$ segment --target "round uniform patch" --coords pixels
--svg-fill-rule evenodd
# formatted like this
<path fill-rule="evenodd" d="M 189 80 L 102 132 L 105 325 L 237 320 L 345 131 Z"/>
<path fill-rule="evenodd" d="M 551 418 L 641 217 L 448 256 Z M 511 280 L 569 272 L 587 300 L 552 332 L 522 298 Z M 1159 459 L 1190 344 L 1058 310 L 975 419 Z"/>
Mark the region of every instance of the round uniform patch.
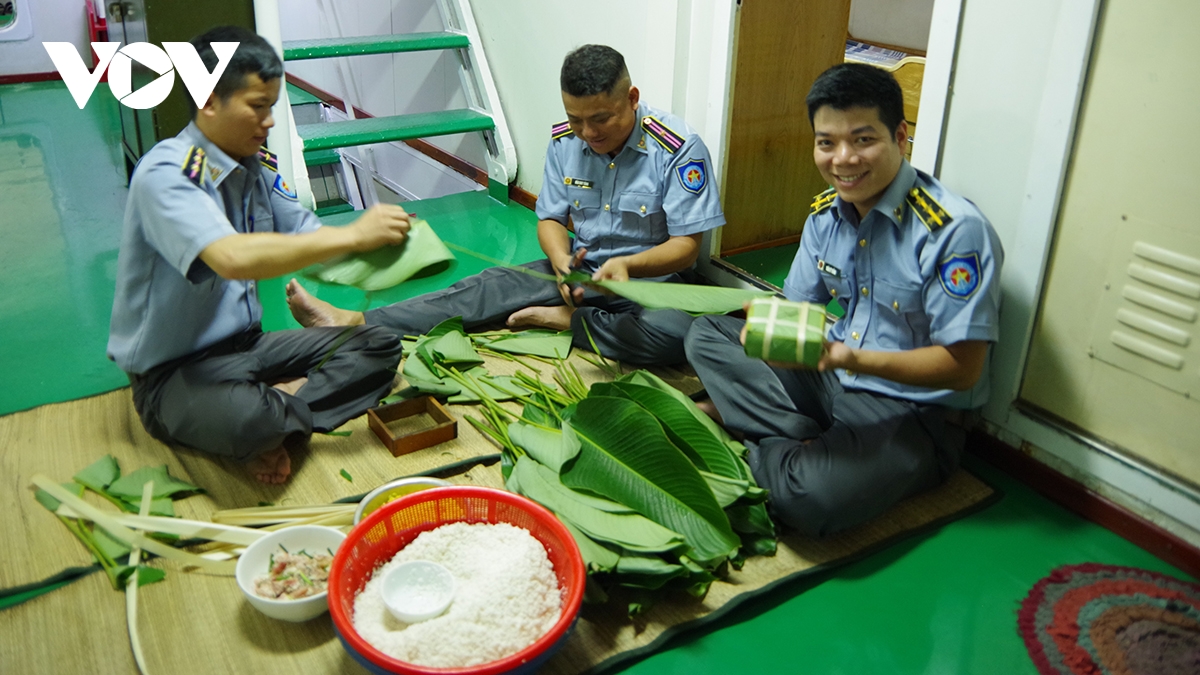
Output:
<path fill-rule="evenodd" d="M 288 199 L 294 201 L 298 201 L 298 196 L 286 183 L 281 175 L 277 175 L 274 184 L 273 188 L 275 192 Z"/>
<path fill-rule="evenodd" d="M 954 254 L 940 263 L 938 268 L 940 281 L 945 291 L 954 298 L 967 299 L 978 289 L 980 282 L 980 268 L 978 252 L 971 252 L 966 254 Z"/>
<path fill-rule="evenodd" d="M 693 193 L 700 193 L 706 185 L 707 179 L 704 159 L 691 159 L 676 168 L 677 174 L 684 189 Z"/>

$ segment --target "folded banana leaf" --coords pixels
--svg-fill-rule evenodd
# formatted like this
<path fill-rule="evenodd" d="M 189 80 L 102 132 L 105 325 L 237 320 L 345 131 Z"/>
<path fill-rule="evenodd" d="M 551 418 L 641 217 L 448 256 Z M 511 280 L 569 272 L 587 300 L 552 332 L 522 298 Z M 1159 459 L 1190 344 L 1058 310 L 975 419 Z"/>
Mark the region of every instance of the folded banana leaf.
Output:
<path fill-rule="evenodd" d="M 694 315 L 711 314 L 723 314 L 743 309 L 744 304 L 758 298 L 768 298 L 774 295 L 769 292 L 714 286 L 632 280 L 628 281 L 593 281 L 588 274 L 576 271 L 564 277 L 563 282 L 596 286 L 633 301 L 648 309 L 678 309 Z"/>
<path fill-rule="evenodd" d="M 407 240 L 399 246 L 388 246 L 368 252 L 348 254 L 329 262 L 306 269 L 303 274 L 326 282 L 354 286 L 366 291 L 376 291 L 392 287 L 411 278 L 440 272 L 448 267 L 454 256 L 425 220 L 417 219 L 411 221 Z"/>
<path fill-rule="evenodd" d="M 569 356 L 572 344 L 572 332 L 568 330 L 559 332 L 547 330 L 533 329 L 496 337 L 471 335 L 472 340 L 478 345 L 497 351 L 521 355 L 533 355 L 545 358 L 564 359 Z"/>

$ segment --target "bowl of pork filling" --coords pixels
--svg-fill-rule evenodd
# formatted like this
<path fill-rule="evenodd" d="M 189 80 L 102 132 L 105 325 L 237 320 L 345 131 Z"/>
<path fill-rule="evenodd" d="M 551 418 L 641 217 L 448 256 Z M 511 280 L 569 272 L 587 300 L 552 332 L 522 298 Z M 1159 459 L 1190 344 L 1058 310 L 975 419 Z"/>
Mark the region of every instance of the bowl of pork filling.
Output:
<path fill-rule="evenodd" d="M 265 535 L 250 545 L 240 557 L 236 567 L 236 576 L 239 587 L 249 603 L 265 615 L 285 621 L 300 622 L 309 620 L 326 612 L 328 608 L 327 591 L 329 572 L 333 558 L 346 535 L 337 529 L 321 526 L 301 525 L 281 529 Z"/>

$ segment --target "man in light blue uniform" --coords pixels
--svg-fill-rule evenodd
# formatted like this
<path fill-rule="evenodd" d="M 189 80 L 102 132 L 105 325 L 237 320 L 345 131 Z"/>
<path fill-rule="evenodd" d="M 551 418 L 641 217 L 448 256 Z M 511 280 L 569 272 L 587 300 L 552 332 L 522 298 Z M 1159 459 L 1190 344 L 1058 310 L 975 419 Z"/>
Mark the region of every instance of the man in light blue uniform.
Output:
<path fill-rule="evenodd" d="M 273 122 L 270 109 L 278 97 L 283 68 L 273 49 L 262 38 L 241 28 L 215 28 L 192 41 L 209 71 L 218 65 L 212 42 L 240 43 L 206 104 L 179 135 L 158 144 L 143 157 L 131 179 L 107 354 L 130 376 L 135 406 L 147 430 L 156 438 L 242 461 L 264 482 L 281 483 L 291 471 L 285 444 L 305 441 L 313 431 L 327 431 L 364 412 L 391 388 L 400 353 L 399 340 L 388 331 L 366 327 L 346 331 L 331 328 L 263 333 L 256 280 L 284 274 L 345 252 L 370 250 L 403 241 L 408 228 L 407 214 L 396 206 L 374 209 L 347 228 L 323 228 L 314 214 L 302 207 L 277 171 L 276 158 L 261 147 Z"/>
<path fill-rule="evenodd" d="M 688 280 L 704 232 L 724 224 L 711 158 L 702 140 L 680 119 L 640 103 L 621 54 L 608 47 L 589 44 L 567 55 L 561 70 L 562 94 L 568 120 L 553 127 L 537 209 L 539 242 L 547 258 L 524 265 L 528 269 L 561 277 L 573 268 L 583 269 L 595 279 L 625 280 L 635 278 L 680 282 Z M 462 316 L 467 330 L 506 320 L 509 326 L 538 326 L 562 330 L 571 327 L 576 347 L 590 349 L 588 331 L 603 356 L 638 364 L 665 364 L 683 361 L 682 341 L 693 317 L 675 310 L 647 311 L 631 301 L 580 289 L 569 290 L 511 269 L 492 268 L 440 291 L 364 313 L 340 310 L 310 296 L 295 282 L 289 284 L 289 304 L 301 325 L 383 325 L 403 334 L 422 334 L 447 317 Z M 573 225 L 574 239 L 567 232 Z"/>
<path fill-rule="evenodd" d="M 962 429 L 947 423 L 951 410 L 976 408 L 987 400 L 989 347 L 997 339 L 1002 247 L 991 225 L 971 202 L 946 190 L 936 179 L 913 168 L 904 158 L 907 136 L 901 89 L 888 72 L 865 64 L 842 64 L 825 71 L 814 84 L 806 100 L 815 135 L 814 161 L 832 188 L 816 197 L 784 289 L 787 299 L 825 304 L 834 298 L 846 312 L 830 331 L 817 371 L 761 362 L 745 355 L 741 344 L 744 322 L 731 317 L 707 317 L 694 323 L 687 337 L 687 354 L 711 397 L 709 412 L 746 438 L 753 475 L 771 494 L 770 510 L 777 519 L 810 535 L 824 535 L 865 522 L 904 498 L 937 485 L 956 469 L 964 437 Z"/>

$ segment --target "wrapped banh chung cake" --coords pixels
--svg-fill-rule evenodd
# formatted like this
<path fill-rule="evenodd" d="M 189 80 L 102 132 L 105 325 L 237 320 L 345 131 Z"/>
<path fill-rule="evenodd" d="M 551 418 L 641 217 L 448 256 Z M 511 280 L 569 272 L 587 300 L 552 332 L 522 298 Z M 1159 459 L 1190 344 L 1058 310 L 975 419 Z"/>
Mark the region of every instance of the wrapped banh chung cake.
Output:
<path fill-rule="evenodd" d="M 805 302 L 793 302 L 778 298 L 753 299 L 747 314 L 747 330 L 744 348 L 748 356 L 766 361 L 801 363 L 816 369 L 823 348 L 826 313 L 824 305 Z"/>

